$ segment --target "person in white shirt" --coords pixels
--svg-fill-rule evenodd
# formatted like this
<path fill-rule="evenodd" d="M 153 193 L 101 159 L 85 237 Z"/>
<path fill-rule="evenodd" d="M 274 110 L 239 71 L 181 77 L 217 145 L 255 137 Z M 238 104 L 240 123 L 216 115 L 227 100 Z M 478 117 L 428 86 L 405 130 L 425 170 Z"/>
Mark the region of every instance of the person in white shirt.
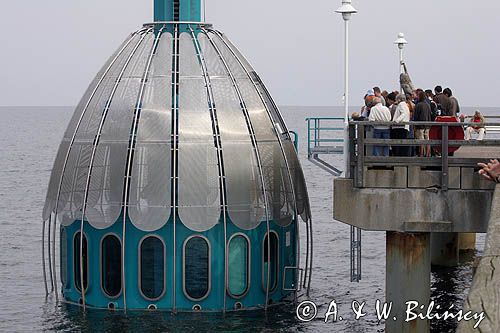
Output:
<path fill-rule="evenodd" d="M 391 115 L 390 111 L 387 107 L 383 106 L 380 98 L 376 96 L 374 100 L 375 106 L 371 107 L 369 118 L 370 121 L 379 122 L 391 122 Z M 390 139 L 390 130 L 388 125 L 374 125 L 373 138 L 376 139 Z M 373 146 L 373 156 L 389 156 L 389 146 Z"/>
<path fill-rule="evenodd" d="M 396 123 L 405 123 L 410 121 L 410 111 L 406 102 L 406 96 L 403 94 L 399 94 L 396 98 L 396 102 L 397 106 L 392 120 Z M 393 125 L 391 133 L 391 139 L 408 139 L 409 133 L 409 125 Z M 409 151 L 410 151 L 408 146 L 392 146 L 394 156 L 410 156 Z"/>

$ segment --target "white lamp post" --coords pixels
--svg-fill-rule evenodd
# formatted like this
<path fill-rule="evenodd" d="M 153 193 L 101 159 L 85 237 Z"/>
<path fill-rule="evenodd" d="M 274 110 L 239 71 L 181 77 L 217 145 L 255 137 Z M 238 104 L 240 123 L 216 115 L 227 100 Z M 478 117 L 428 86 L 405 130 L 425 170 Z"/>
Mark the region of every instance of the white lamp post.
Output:
<path fill-rule="evenodd" d="M 393 43 L 397 45 L 399 49 L 400 67 L 400 73 L 403 73 L 404 71 L 403 62 L 404 64 L 403 57 L 403 50 L 406 44 L 408 44 L 408 42 L 405 38 L 405 36 L 403 33 L 399 33 L 398 36 L 397 40 Z"/>
<path fill-rule="evenodd" d="M 349 150 L 349 130 L 348 126 L 349 116 L 349 38 L 349 21 L 353 13 L 354 14 L 358 12 L 351 4 L 351 0 L 342 0 L 342 6 L 336 10 L 337 13 L 342 14 L 343 19 L 345 23 L 345 71 L 344 82 L 345 86 L 344 97 L 345 116 L 344 121 L 344 131 L 345 129 L 344 138 L 344 152 L 343 152 L 345 164 L 345 170 L 344 174 L 347 179 L 350 175 Z"/>
<path fill-rule="evenodd" d="M 397 40 L 393 43 L 396 44 L 398 46 L 399 52 L 399 60 L 400 74 L 404 73 L 404 67 L 403 50 L 406 44 L 408 44 L 408 42 L 405 38 L 405 36 L 403 33 L 399 33 L 398 36 Z M 404 90 L 402 86 L 401 89 L 401 93 L 404 93 Z"/>

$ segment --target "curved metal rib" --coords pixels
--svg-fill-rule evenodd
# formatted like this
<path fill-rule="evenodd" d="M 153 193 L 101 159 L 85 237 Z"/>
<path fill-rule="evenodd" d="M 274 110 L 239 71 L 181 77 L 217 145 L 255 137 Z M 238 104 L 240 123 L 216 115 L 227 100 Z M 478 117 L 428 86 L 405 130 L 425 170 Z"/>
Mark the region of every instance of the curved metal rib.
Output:
<path fill-rule="evenodd" d="M 85 293 L 83 265 L 83 248 L 84 222 L 86 211 L 89 191 L 90 181 L 92 173 L 93 165 L 97 148 L 102 131 L 103 126 L 112 101 L 121 80 L 128 65 L 139 47 L 147 35 L 153 29 L 149 29 L 141 38 L 132 51 L 126 61 L 116 81 L 101 117 L 101 119 L 93 144 L 93 146 L 89 164 L 89 168 L 87 176 L 82 212 L 80 231 L 81 235 L 80 240 L 80 272 L 82 303 L 83 308 L 85 309 Z"/>
<path fill-rule="evenodd" d="M 51 259 L 52 255 L 50 244 L 51 244 L 51 227 L 52 221 L 51 223 L 52 217 L 52 213 L 48 221 L 48 229 L 47 233 L 48 239 L 48 248 L 49 266 L 50 284 L 51 288 L 50 292 L 54 292 L 55 289 L 57 294 L 57 291 L 54 286 L 54 280 L 52 263 Z"/>
<path fill-rule="evenodd" d="M 247 125 L 253 148 L 255 153 L 259 171 L 259 175 L 262 186 L 265 205 L 266 216 L 268 252 L 267 254 L 270 261 L 270 232 L 269 209 L 269 205 L 267 199 L 267 189 L 265 188 L 264 175 L 262 168 L 262 164 L 254 129 L 250 119 L 246 105 L 240 90 L 232 73 L 229 66 L 222 55 L 220 51 L 206 30 L 201 28 L 216 51 L 230 77 L 233 86 L 237 94 Z M 266 301 L 265 308 L 267 309 L 269 297 L 270 271 L 269 268 L 267 273 L 266 294 Z"/>
<path fill-rule="evenodd" d="M 176 287 L 177 283 L 176 276 L 177 267 L 176 244 L 176 232 L 177 210 L 177 179 L 178 175 L 177 166 L 178 140 L 178 119 L 177 115 L 178 111 L 178 92 L 179 84 L 178 80 L 179 76 L 179 30 L 178 25 L 174 25 L 173 56 L 173 60 L 172 64 L 173 68 L 172 75 L 172 85 L 173 83 L 172 92 L 172 125 L 173 129 L 172 136 L 172 146 L 173 144 L 172 153 L 173 168 L 172 177 L 172 206 L 173 212 L 172 216 L 173 222 L 173 287 L 173 293 L 172 297 L 173 301 L 173 312 L 176 313 Z"/>
<path fill-rule="evenodd" d="M 134 116 L 128 149 L 127 164 L 123 196 L 124 209 L 123 214 L 122 241 L 122 282 L 123 292 L 124 310 L 126 311 L 127 307 L 126 298 L 126 276 L 125 272 L 126 268 L 125 257 L 125 253 L 126 227 L 129 197 L 129 190 L 132 168 L 132 164 L 136 142 L 137 131 L 141 113 L 144 94 L 145 89 L 154 55 L 155 55 L 161 35 L 165 27 L 163 26 L 158 33 L 156 37 L 149 56 L 142 79 L 142 81 L 136 105 L 134 112 Z"/>
<path fill-rule="evenodd" d="M 227 283 L 227 245 L 226 247 L 227 239 L 227 205 L 225 183 L 224 164 L 220 134 L 214 98 L 210 79 L 204 57 L 201 50 L 200 46 L 193 29 L 189 26 L 191 34 L 202 69 L 202 71 L 208 95 L 208 101 L 213 125 L 214 135 L 214 141 L 217 151 L 219 175 L 219 181 L 221 197 L 221 207 L 223 216 L 224 230 L 224 252 L 225 256 L 224 263 L 224 293 L 223 297 L 224 309 L 224 313 L 226 310 L 226 303 L 227 299 L 226 295 Z"/>
<path fill-rule="evenodd" d="M 296 226 L 295 227 L 297 234 L 296 238 L 299 237 L 297 225 L 298 223 L 298 215 L 296 203 L 296 198 L 293 180 L 291 176 L 289 165 L 283 145 L 281 138 L 281 133 L 276 132 L 277 136 L 280 147 L 280 149 L 284 159 L 286 167 L 292 193 L 295 218 L 294 218 Z M 268 116 L 273 124 L 273 127 L 275 127 L 272 117 L 270 113 L 269 108 L 266 104 L 265 100 L 254 81 L 250 74 L 237 55 L 233 51 L 232 49 L 220 35 L 219 31 L 214 31 L 219 38 L 227 47 L 233 55 L 245 72 L 252 83 L 266 109 Z M 270 244 L 268 244 L 268 251 L 270 247 Z"/>
<path fill-rule="evenodd" d="M 43 221 L 42 224 L 42 260 L 43 270 L 44 284 L 46 296 L 50 293 L 48 291 L 47 276 L 46 269 L 45 250 L 45 233 L 46 221 Z"/>
<path fill-rule="evenodd" d="M 103 81 L 107 74 L 120 56 L 130 43 L 135 35 L 145 30 L 146 29 L 142 29 L 130 35 L 129 38 L 120 50 L 115 57 L 110 63 L 96 85 L 87 102 L 78 121 L 71 139 L 65 158 L 59 182 L 54 211 L 54 234 L 57 224 L 57 218 L 59 201 L 62 183 L 70 152 L 76 138 L 77 132 L 81 124 L 83 118 L 86 113 L 91 102 L 97 91 L 100 87 Z M 54 268 L 54 277 L 56 292 L 56 301 L 58 300 L 57 283 L 57 273 Z M 54 237 L 52 246 L 53 250 L 53 258 L 52 258 L 54 267 L 55 269 L 55 237 Z"/>

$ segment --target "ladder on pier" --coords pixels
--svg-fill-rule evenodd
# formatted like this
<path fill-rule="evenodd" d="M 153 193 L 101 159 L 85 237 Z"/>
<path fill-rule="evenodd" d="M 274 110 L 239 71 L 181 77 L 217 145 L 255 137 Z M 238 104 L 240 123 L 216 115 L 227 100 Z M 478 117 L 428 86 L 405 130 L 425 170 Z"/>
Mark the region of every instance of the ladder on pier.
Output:
<path fill-rule="evenodd" d="M 344 151 L 344 118 L 334 117 L 324 117 L 320 118 L 306 118 L 308 130 L 307 134 L 308 140 L 308 160 L 317 166 L 326 171 L 335 177 L 339 177 L 344 171 L 325 159 L 323 156 L 334 155 L 343 155 Z M 361 234 L 361 229 L 351 226 L 350 233 L 350 278 L 351 282 L 359 282 L 361 279 L 361 253 L 362 249 Z"/>

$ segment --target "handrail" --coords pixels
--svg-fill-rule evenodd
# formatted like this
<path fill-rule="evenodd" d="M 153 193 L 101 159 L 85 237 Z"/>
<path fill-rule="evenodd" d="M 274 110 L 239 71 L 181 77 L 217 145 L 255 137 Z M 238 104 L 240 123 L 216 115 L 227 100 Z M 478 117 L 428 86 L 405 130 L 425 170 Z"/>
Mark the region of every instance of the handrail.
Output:
<path fill-rule="evenodd" d="M 342 171 L 327 161 L 321 158 L 319 155 L 328 154 L 342 154 L 344 147 L 344 139 L 342 134 L 345 130 L 344 118 L 338 117 L 306 117 L 307 127 L 307 146 L 308 158 L 310 161 L 331 174 L 335 176 L 342 174 Z"/>
<path fill-rule="evenodd" d="M 343 146 L 344 138 L 333 138 L 329 137 L 325 138 L 322 138 L 322 133 L 340 133 L 344 131 L 344 118 L 338 117 L 307 117 L 306 120 L 308 127 L 307 133 L 308 141 L 308 155 L 310 159 L 313 154 L 313 148 L 320 147 L 324 143 L 340 143 L 342 144 L 337 146 Z M 322 121 L 332 122 L 341 123 L 343 126 L 330 126 L 322 127 L 321 125 Z"/>
<path fill-rule="evenodd" d="M 340 117 L 309 117 L 305 119 L 307 120 L 306 121 L 319 119 L 320 120 L 340 120 L 344 121 L 344 118 Z"/>
<path fill-rule="evenodd" d="M 422 126 L 452 126 L 456 127 L 469 126 L 500 126 L 500 123 L 494 122 L 485 122 L 481 123 L 467 122 L 427 122 L 421 121 L 399 122 L 395 122 L 389 121 L 391 122 L 373 121 L 364 120 L 362 121 L 350 121 L 349 124 L 350 125 L 362 124 L 366 126 L 403 126 L 407 125 Z"/>
<path fill-rule="evenodd" d="M 448 129 L 454 127 L 477 126 L 477 123 L 447 122 L 414 122 L 416 121 L 402 123 L 361 121 L 351 121 L 349 124 L 349 132 L 351 161 L 350 165 L 351 171 L 351 177 L 354 181 L 356 187 L 363 187 L 364 181 L 365 166 L 385 166 L 389 167 L 400 166 L 408 166 L 441 167 L 441 190 L 448 191 L 449 166 L 473 168 L 477 167 L 477 163 L 486 158 L 469 157 L 453 157 L 453 154 L 449 153 L 449 148 L 470 147 L 500 147 L 500 139 L 474 140 L 448 140 Z M 441 139 L 426 140 L 412 139 L 385 139 L 367 138 L 365 128 L 371 128 L 374 126 L 394 126 L 396 123 L 398 127 L 406 125 L 428 126 L 441 127 Z M 440 147 L 438 156 L 429 157 L 405 156 L 370 156 L 369 152 L 372 146 L 413 146 L 417 147 L 422 145 Z M 500 123 L 483 122 L 481 126 L 500 126 Z"/>

